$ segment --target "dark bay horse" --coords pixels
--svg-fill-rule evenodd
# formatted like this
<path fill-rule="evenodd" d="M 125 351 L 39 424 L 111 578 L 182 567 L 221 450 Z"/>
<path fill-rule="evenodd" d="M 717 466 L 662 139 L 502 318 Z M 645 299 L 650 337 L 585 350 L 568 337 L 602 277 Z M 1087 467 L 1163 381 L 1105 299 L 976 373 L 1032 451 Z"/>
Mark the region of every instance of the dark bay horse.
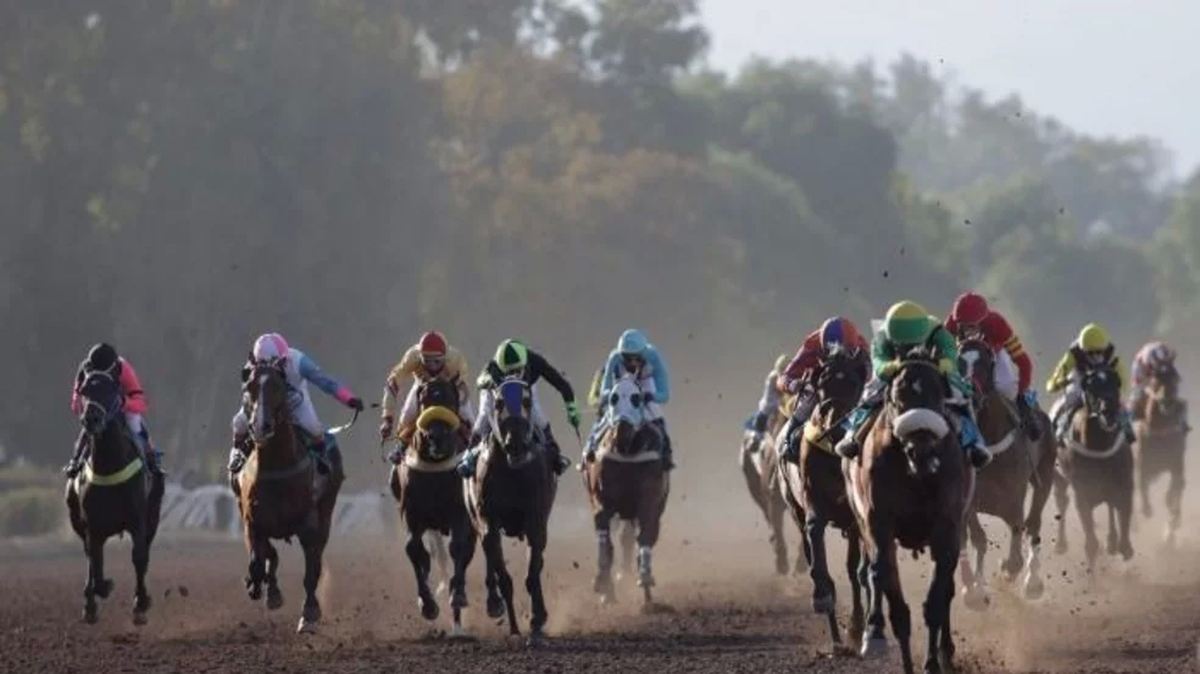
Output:
<path fill-rule="evenodd" d="M 1058 551 L 1066 551 L 1065 511 L 1069 498 L 1066 490 L 1068 483 L 1074 492 L 1077 512 L 1085 535 L 1085 550 L 1089 574 L 1093 573 L 1099 546 L 1092 512 L 1099 505 L 1107 506 L 1109 523 L 1107 551 L 1111 555 L 1120 555 L 1127 562 L 1134 554 L 1130 538 L 1130 523 L 1133 505 L 1134 481 L 1133 452 L 1124 434 L 1119 417 L 1121 411 L 1120 378 L 1115 369 L 1107 365 L 1087 369 L 1082 376 L 1081 386 L 1084 404 L 1074 412 L 1065 444 L 1058 456 L 1062 479 L 1055 481 L 1055 495 L 1059 513 Z"/>
<path fill-rule="evenodd" d="M 634 377 L 626 374 L 613 384 L 606 410 L 608 425 L 598 440 L 596 458 L 585 467 L 584 482 L 591 503 L 598 548 L 597 569 L 594 590 L 605 604 L 616 599 L 612 573 L 614 548 L 611 538 L 612 518 L 636 522 L 638 553 L 638 584 L 643 590 L 645 606 L 650 608 L 655 581 L 652 572 L 652 550 L 659 537 L 660 525 L 669 493 L 669 479 L 662 465 L 662 435 L 649 417 L 644 403 L 653 392 L 642 391 Z"/>
<path fill-rule="evenodd" d="M 314 633 L 322 615 L 316 592 L 323 566 L 323 554 L 329 538 L 333 511 L 344 476 L 341 459 L 332 442 L 328 442 L 332 465 L 328 476 L 318 475 L 317 461 L 310 456 L 307 441 L 291 421 L 288 389 L 281 363 L 277 361 L 255 361 L 251 357 L 251 368 L 244 386 L 244 403 L 254 450 L 231 484 L 244 526 L 244 538 L 250 557 L 246 585 L 249 597 L 256 602 L 262 598 L 262 585 L 267 585 L 267 609 L 276 610 L 283 606 L 283 597 L 277 582 L 279 556 L 270 539 L 299 539 L 305 558 L 304 588 L 306 596 L 297 632 Z M 330 432 L 335 434 L 350 427 L 353 421 L 346 426 Z"/>
<path fill-rule="evenodd" d="M 412 446 L 405 454 L 404 461 L 391 470 L 390 489 L 397 502 L 400 516 L 408 528 L 406 551 L 415 572 L 418 591 L 418 602 L 423 618 L 435 621 L 440 612 L 429 583 L 433 561 L 422 539 L 428 531 L 450 536 L 450 554 L 454 568 L 449 587 L 453 619 L 451 637 L 466 637 L 461 620 L 461 611 L 468 605 L 465 573 L 474 556 L 477 537 L 466 508 L 462 480 L 455 472 L 455 466 L 467 447 L 460 430 L 458 382 L 433 379 L 420 385 L 417 395 L 419 413 Z"/>
<path fill-rule="evenodd" d="M 781 482 L 779 467 L 780 460 L 779 443 L 784 439 L 778 436 L 793 408 L 794 398 L 789 396 L 779 411 L 773 414 L 766 431 L 759 440 L 752 431 L 745 431 L 740 448 L 739 463 L 751 497 L 763 514 L 769 527 L 769 541 L 772 547 L 776 571 L 780 575 L 787 575 L 789 571 L 787 544 L 784 532 L 784 514 L 789 510 L 784 498 L 784 487 Z M 795 573 L 801 573 L 806 565 L 805 556 L 797 554 Z"/>
<path fill-rule="evenodd" d="M 862 635 L 864 618 L 859 570 L 861 562 L 861 541 L 855 516 L 851 508 L 842 469 L 842 460 L 832 449 L 844 431 L 837 426 L 858 401 L 864 386 L 859 363 L 842 352 L 838 352 L 821 363 L 812 377 L 817 402 L 804 428 L 798 465 L 783 463 L 780 470 L 786 491 L 786 499 L 797 519 L 805 523 L 803 530 L 810 560 L 810 575 L 813 585 L 812 605 L 815 612 L 828 616 L 831 636 L 835 645 L 843 643 L 836 620 L 836 588 L 828 569 L 825 541 L 825 529 L 830 524 L 842 531 L 848 542 L 846 565 L 851 589 L 852 613 L 848 632 L 851 643 L 857 645 Z"/>
<path fill-rule="evenodd" d="M 924 671 L 934 674 L 951 668 L 954 650 L 949 612 L 954 595 L 954 569 L 960 553 L 963 518 L 969 496 L 971 472 L 956 434 L 946 420 L 946 385 L 929 345 L 910 350 L 889 384 L 883 406 L 870 427 L 858 459 L 844 462 L 844 469 L 869 566 L 870 611 L 862 648 L 863 656 L 880 656 L 888 646 L 884 631 L 883 598 L 887 598 L 893 631 L 900 646 L 905 674 L 913 673 L 910 612 L 901 588 L 897 559 L 898 545 L 916 552 L 929 548 L 935 567 L 923 610 L 929 638 Z"/>
<path fill-rule="evenodd" d="M 151 602 L 145 583 L 151 548 L 158 526 L 164 489 L 162 476 L 153 474 L 146 465 L 129 433 L 123 414 L 124 395 L 119 382 L 106 372 L 94 371 L 86 376 L 80 388 L 80 395 L 84 404 L 80 420 L 91 446 L 89 458 L 79 475 L 67 482 L 65 496 L 71 527 L 83 542 L 88 561 L 88 575 L 84 591 L 85 603 L 83 618 L 89 625 L 98 621 L 98 609 L 95 598 L 108 599 L 113 589 L 113 581 L 104 575 L 104 547 L 108 538 L 125 533 L 130 535 L 132 543 L 132 560 L 136 577 L 133 613 L 134 625 L 145 625 Z"/>
<path fill-rule="evenodd" d="M 1139 409 L 1133 410 L 1136 420 L 1135 427 L 1138 438 L 1134 448 L 1136 477 L 1142 503 L 1143 515 L 1148 518 L 1154 513 L 1149 500 L 1149 490 L 1155 479 L 1164 473 L 1169 476 L 1166 503 L 1169 519 L 1164 532 L 1164 542 L 1173 547 L 1181 519 L 1181 501 L 1185 482 L 1184 459 L 1188 429 L 1187 416 L 1187 401 L 1178 396 L 1179 374 L 1174 363 L 1163 363 L 1151 371 L 1146 396 Z"/>
<path fill-rule="evenodd" d="M 966 516 L 967 533 L 977 555 L 973 570 L 964 547 L 960 564 L 965 593 L 964 600 L 968 607 L 982 610 L 988 603 L 984 562 L 989 545 L 987 535 L 980 522 L 979 513 L 991 515 L 1002 520 L 1010 529 L 1009 554 L 1001 568 L 1007 582 L 1013 582 L 1021 573 L 1024 596 L 1034 601 L 1045 593 L 1040 564 L 1042 516 L 1053 485 L 1056 453 L 1049 418 L 1038 410 L 1034 417 L 1041 430 L 1038 442 L 1032 442 L 1021 426 L 1018 410 L 996 387 L 995 378 L 996 353 L 984 340 L 976 336 L 968 336 L 959 343 L 959 368 L 963 378 L 975 385 L 974 405 L 980 431 L 994 460 L 978 473 L 973 500 Z M 1027 509 L 1026 504 L 1028 488 L 1034 490 Z M 1026 554 L 1022 554 L 1022 537 L 1028 546 Z"/>
<path fill-rule="evenodd" d="M 532 391 L 527 383 L 513 377 L 502 382 L 493 393 L 494 404 L 491 413 L 491 430 L 480 455 L 475 476 L 465 482 L 466 502 L 477 531 L 483 537 L 482 545 L 486 560 L 485 581 L 488 589 L 487 612 L 490 617 L 497 618 L 507 613 L 510 635 L 520 635 L 513 596 L 513 584 L 504 559 L 502 536 L 525 538 L 529 549 L 528 568 L 524 583 L 532 601 L 530 645 L 539 645 L 545 638 L 544 628 L 548 617 L 541 580 L 549 521 L 557 489 L 557 482 L 546 454 L 536 437 L 531 419 Z"/>

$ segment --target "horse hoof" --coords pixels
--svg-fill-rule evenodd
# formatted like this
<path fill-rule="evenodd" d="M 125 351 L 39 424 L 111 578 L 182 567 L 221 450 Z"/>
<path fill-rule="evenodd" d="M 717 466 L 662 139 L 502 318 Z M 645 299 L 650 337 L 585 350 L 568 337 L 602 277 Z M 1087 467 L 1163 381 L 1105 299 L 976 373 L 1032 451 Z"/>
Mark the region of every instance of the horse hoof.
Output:
<path fill-rule="evenodd" d="M 316 633 L 319 620 L 311 620 L 303 616 L 299 621 L 297 629 L 297 634 L 312 634 Z"/>
<path fill-rule="evenodd" d="M 863 658 L 876 658 L 881 657 L 887 653 L 888 649 L 888 640 L 884 637 L 871 637 L 864 640 L 860 653 Z"/>
<path fill-rule="evenodd" d="M 110 596 L 114 589 L 115 585 L 112 579 L 106 578 L 97 584 L 94 590 L 94 594 L 101 599 L 106 599 Z"/>
<path fill-rule="evenodd" d="M 835 609 L 835 600 L 833 594 L 828 594 L 820 596 L 814 596 L 812 600 L 812 606 L 814 613 L 821 615 L 831 614 Z"/>
<path fill-rule="evenodd" d="M 261 586 L 252 586 L 248 588 L 248 595 L 249 599 L 256 602 L 261 600 L 263 596 L 263 592 Z"/>
<path fill-rule="evenodd" d="M 788 576 L 790 569 L 786 557 L 776 558 L 776 573 L 780 576 Z"/>
<path fill-rule="evenodd" d="M 437 586 L 434 592 L 434 596 L 448 595 L 449 591 L 449 584 L 447 580 L 442 580 Z"/>
<path fill-rule="evenodd" d="M 266 603 L 267 609 L 273 611 L 282 608 L 284 604 L 284 599 L 282 593 L 276 588 L 268 589 Z"/>
<path fill-rule="evenodd" d="M 527 640 L 528 647 L 536 649 L 546 645 L 546 636 L 544 632 L 540 627 L 536 629 L 532 630 Z"/>
<path fill-rule="evenodd" d="M 1111 556 L 1119 553 L 1120 551 L 1119 547 L 1116 541 L 1109 541 L 1107 547 L 1107 554 Z"/>
<path fill-rule="evenodd" d="M 643 588 L 652 588 L 656 586 L 655 580 L 652 575 L 647 574 L 639 576 L 637 586 Z"/>
<path fill-rule="evenodd" d="M 437 603 L 431 597 L 427 600 L 422 598 L 418 598 L 418 605 L 419 605 L 422 617 L 429 621 L 436 620 L 440 613 L 440 609 Z"/>
<path fill-rule="evenodd" d="M 450 604 L 452 609 L 460 609 L 469 607 L 469 602 L 465 591 L 457 591 L 452 594 Z"/>
<path fill-rule="evenodd" d="M 618 604 L 615 594 L 609 592 L 605 593 L 599 593 L 599 601 L 600 605 L 605 606 L 610 606 Z"/>
<path fill-rule="evenodd" d="M 89 609 L 85 608 L 83 612 L 83 619 L 84 623 L 91 625 L 98 623 L 98 612 L 94 609 Z"/>
<path fill-rule="evenodd" d="M 132 615 L 132 621 L 135 626 L 142 626 L 146 625 L 148 621 L 146 612 L 144 611 L 135 610 Z"/>
<path fill-rule="evenodd" d="M 488 617 L 494 619 L 499 619 L 505 615 L 505 605 L 503 599 L 499 597 L 488 597 L 487 601 L 486 610 Z"/>
<path fill-rule="evenodd" d="M 474 639 L 470 633 L 466 631 L 460 623 L 455 623 L 451 628 L 447 635 L 447 639 L 452 642 L 463 642 L 474 641 Z"/>
<path fill-rule="evenodd" d="M 1038 601 L 1044 596 L 1045 588 L 1044 582 L 1039 578 L 1031 578 L 1025 581 L 1023 589 L 1023 596 L 1028 601 Z"/>
<path fill-rule="evenodd" d="M 1134 552 L 1131 545 L 1127 543 L 1119 549 L 1120 554 L 1123 560 L 1127 562 L 1131 560 L 1134 555 Z"/>
<path fill-rule="evenodd" d="M 965 588 L 963 597 L 964 603 L 969 609 L 976 611 L 983 611 L 989 608 L 990 604 L 990 598 L 987 592 L 982 588 L 977 586 L 970 588 Z"/>

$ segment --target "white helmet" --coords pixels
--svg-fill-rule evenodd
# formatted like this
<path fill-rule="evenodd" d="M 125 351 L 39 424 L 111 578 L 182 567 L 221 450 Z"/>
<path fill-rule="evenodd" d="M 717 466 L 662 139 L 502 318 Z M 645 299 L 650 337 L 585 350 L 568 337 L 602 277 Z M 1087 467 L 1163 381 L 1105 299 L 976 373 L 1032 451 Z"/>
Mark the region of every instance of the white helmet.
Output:
<path fill-rule="evenodd" d="M 285 339 L 279 333 L 269 333 L 261 336 L 256 340 L 252 349 L 252 354 L 255 361 L 262 362 L 283 359 L 287 357 L 289 353 L 289 347 Z"/>

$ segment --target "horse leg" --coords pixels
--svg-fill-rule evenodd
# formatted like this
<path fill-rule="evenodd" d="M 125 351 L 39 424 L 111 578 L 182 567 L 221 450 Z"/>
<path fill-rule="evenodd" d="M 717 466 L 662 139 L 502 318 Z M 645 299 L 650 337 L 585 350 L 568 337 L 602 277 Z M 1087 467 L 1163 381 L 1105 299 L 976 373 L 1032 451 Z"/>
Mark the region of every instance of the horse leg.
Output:
<path fill-rule="evenodd" d="M 1132 558 L 1134 553 L 1130 537 L 1132 516 L 1134 507 L 1133 492 L 1134 485 L 1130 480 L 1123 488 L 1121 493 L 1116 497 L 1115 505 L 1110 506 L 1115 512 L 1115 516 L 1118 539 L 1117 553 L 1121 555 L 1123 561 L 1128 561 Z"/>
<path fill-rule="evenodd" d="M 960 557 L 959 564 L 963 580 L 964 603 L 973 610 L 980 611 L 985 610 L 990 602 L 986 588 L 986 578 L 984 570 L 984 561 L 989 542 L 985 531 L 982 526 L 977 512 L 972 510 L 965 515 L 964 522 L 964 527 L 969 534 L 968 538 L 977 554 L 974 569 L 970 567 L 968 560 L 968 553 L 965 546 L 960 546 Z"/>
<path fill-rule="evenodd" d="M 428 583 L 432 564 L 431 557 L 426 548 L 423 540 L 424 530 L 419 527 L 415 527 L 410 524 L 405 549 L 413 568 L 416 580 L 418 595 L 418 604 L 423 618 L 431 621 L 437 619 L 440 611 Z"/>
<path fill-rule="evenodd" d="M 810 577 L 813 583 L 812 598 L 812 607 L 814 612 L 828 616 L 832 638 L 835 645 L 842 643 L 836 621 L 836 588 L 828 570 L 825 543 L 826 520 L 815 511 L 809 510 L 806 518 L 805 535 L 812 553 L 812 563 L 810 567 Z"/>
<path fill-rule="evenodd" d="M 305 593 L 305 600 L 302 611 L 302 615 L 297 628 L 298 633 L 314 633 L 322 617 L 320 603 L 316 593 L 323 568 L 323 554 L 327 539 L 327 535 L 322 529 L 305 529 L 300 536 L 300 541 L 303 548 L 305 561 L 305 571 L 303 581 Z"/>
<path fill-rule="evenodd" d="M 1117 517 L 1116 509 L 1112 503 L 1106 504 L 1108 517 L 1107 546 L 1107 554 L 1112 555 L 1116 555 L 1118 551 L 1118 536 Z"/>
<path fill-rule="evenodd" d="M 863 636 L 864 618 L 864 611 L 862 599 L 863 584 L 860 579 L 859 571 L 862 566 L 863 558 L 861 540 L 856 532 L 851 532 L 847 544 L 846 568 L 851 590 L 852 610 L 848 633 L 848 637 L 852 648 L 860 645 Z"/>
<path fill-rule="evenodd" d="M 534 646 L 540 645 L 545 636 L 545 626 L 548 619 L 548 613 L 545 601 L 541 577 L 544 567 L 544 553 L 547 538 L 544 529 L 528 535 L 529 554 L 525 584 L 526 589 L 530 596 L 531 602 L 530 644 Z M 513 604 L 509 603 L 510 612 Z"/>
<path fill-rule="evenodd" d="M 1002 567 L 1006 583 L 1011 583 L 1015 581 L 1021 572 L 1024 564 L 1022 552 L 1023 546 L 1023 537 L 1021 512 L 1017 511 L 1004 520 L 1009 524 L 1010 536 L 1010 547 L 1008 557 Z"/>
<path fill-rule="evenodd" d="M 774 551 L 776 574 L 786 576 L 789 571 L 787 546 L 784 531 L 784 512 L 787 506 L 782 497 L 777 491 L 771 489 L 767 499 L 769 505 L 768 512 L 768 521 L 771 533 L 770 540 Z"/>
<path fill-rule="evenodd" d="M 1185 483 L 1185 478 L 1181 461 L 1170 467 L 1169 474 L 1169 483 L 1166 495 L 1166 505 L 1169 515 L 1169 519 L 1164 538 L 1167 544 L 1173 546 L 1175 541 L 1175 537 L 1181 523 L 1181 501 Z"/>
<path fill-rule="evenodd" d="M 1057 534 L 1055 544 L 1055 554 L 1064 555 L 1068 550 L 1066 531 L 1066 512 L 1069 504 L 1068 485 L 1067 481 L 1055 471 L 1052 489 L 1056 506 Z"/>
<path fill-rule="evenodd" d="M 486 611 L 489 617 L 495 619 L 504 616 L 506 608 L 504 598 L 501 593 L 499 583 L 500 572 L 495 555 L 491 551 L 492 546 L 500 546 L 499 531 L 489 527 L 482 540 L 482 546 L 485 557 L 485 585 L 487 590 Z"/>
<path fill-rule="evenodd" d="M 104 538 L 87 531 L 85 535 L 85 553 L 88 559 L 88 575 L 84 590 L 85 604 L 83 615 L 84 621 L 89 624 L 95 624 L 98 620 L 98 609 L 96 597 L 103 599 L 107 597 L 111 591 L 111 581 L 104 578 L 103 568 L 104 562 Z"/>
<path fill-rule="evenodd" d="M 433 558 L 436 564 L 439 575 L 439 581 L 434 591 L 435 597 L 448 589 L 448 584 L 447 579 L 451 577 L 453 570 L 453 560 L 451 554 L 448 552 L 447 543 L 444 536 L 440 532 L 436 532 L 430 537 L 433 551 Z"/>
<path fill-rule="evenodd" d="M 1144 446 L 1138 449 L 1143 456 L 1135 460 L 1135 478 L 1138 492 L 1140 493 L 1142 512 L 1143 516 L 1147 519 L 1153 518 L 1153 510 L 1149 495 L 1151 485 L 1153 481 L 1153 476 L 1150 467 L 1146 466 L 1145 450 Z"/>
<path fill-rule="evenodd" d="M 594 526 L 597 543 L 597 570 L 593 590 L 600 598 L 601 603 L 607 604 L 613 602 L 615 598 L 612 570 L 614 549 L 611 539 L 611 524 L 614 513 L 607 510 L 602 510 L 594 515 Z"/>
<path fill-rule="evenodd" d="M 638 528 L 638 557 L 639 577 L 638 584 L 643 590 L 645 606 L 649 607 L 652 603 L 651 591 L 656 584 L 653 574 L 652 567 L 653 548 L 656 544 L 660 533 L 660 521 L 663 510 L 659 499 L 655 498 L 659 492 L 654 491 L 649 494 L 643 494 L 637 516 Z"/>
<path fill-rule="evenodd" d="M 267 556 L 264 546 L 257 533 L 251 526 L 246 525 L 245 533 L 246 544 L 249 552 L 248 573 L 245 580 L 248 596 L 253 602 L 262 599 L 262 585 L 265 579 L 265 560 Z"/>
<path fill-rule="evenodd" d="M 624 521 L 620 523 L 621 529 L 621 545 L 622 557 L 621 576 L 627 576 L 632 574 L 634 565 L 634 552 L 636 545 L 636 531 L 632 522 L 628 521 Z"/>
<path fill-rule="evenodd" d="M 869 524 L 872 543 L 869 555 L 869 561 L 864 560 L 869 579 L 870 610 L 867 619 L 869 631 L 864 639 L 860 652 L 863 657 L 874 657 L 883 655 L 887 649 L 887 640 L 884 632 L 885 622 L 883 603 L 885 593 L 889 591 L 891 576 L 889 565 L 890 552 L 894 544 L 890 527 L 881 522 L 872 522 Z M 861 566 L 860 574 L 864 572 Z"/>
<path fill-rule="evenodd" d="M 911 649 L 911 615 L 909 607 L 904 598 L 897 560 L 897 547 L 894 541 L 889 540 L 889 551 L 887 555 L 887 575 L 884 580 L 884 592 L 887 597 L 889 612 L 888 617 L 892 624 L 893 633 L 900 647 L 902 663 L 905 674 L 913 674 L 913 665 Z M 952 579 L 949 586 L 953 592 Z"/>
<path fill-rule="evenodd" d="M 483 545 L 489 564 L 492 568 L 490 573 L 494 573 L 499 591 L 504 602 L 510 629 L 510 635 L 519 637 L 520 631 L 517 622 L 513 596 L 513 582 L 505 564 L 501 535 L 498 529 L 489 525 L 489 529 L 483 540 Z"/>
<path fill-rule="evenodd" d="M 955 650 L 950 632 L 950 609 L 954 593 L 954 565 L 960 545 L 953 525 L 939 526 L 931 537 L 930 546 L 934 558 L 935 566 L 931 583 L 923 609 L 928 639 L 925 674 L 935 674 L 941 672 L 943 667 L 950 670 Z"/>
<path fill-rule="evenodd" d="M 1053 486 L 1053 463 L 1051 459 L 1048 463 L 1049 470 L 1041 469 L 1032 474 L 1029 479 L 1033 491 L 1029 509 L 1024 522 L 1024 535 L 1027 541 L 1027 546 L 1022 584 L 1025 599 L 1036 601 L 1042 597 L 1045 589 L 1040 573 L 1040 558 L 1042 515 Z"/>
<path fill-rule="evenodd" d="M 1093 515 L 1093 505 L 1077 494 L 1076 503 L 1076 508 L 1085 537 L 1085 554 L 1087 561 L 1087 569 L 1089 574 L 1094 573 L 1095 559 L 1099 549 L 1099 542 L 1095 532 L 1095 525 Z"/>
<path fill-rule="evenodd" d="M 149 546 L 146 529 L 145 516 L 138 517 L 139 521 L 131 535 L 132 543 L 131 557 L 135 572 L 135 591 L 133 611 L 133 621 L 135 625 L 145 625 L 147 620 L 146 613 L 151 605 L 151 599 L 146 587 L 145 578 L 149 563 Z"/>
<path fill-rule="evenodd" d="M 268 539 L 264 545 L 266 566 L 265 581 L 267 588 L 267 594 L 266 605 L 268 610 L 279 610 L 284 604 L 283 596 L 278 586 L 278 571 L 280 562 L 278 552 L 273 544 Z"/>
<path fill-rule="evenodd" d="M 464 515 L 451 530 L 449 553 L 453 562 L 453 574 L 449 582 L 453 617 L 451 637 L 461 637 L 467 635 L 461 624 L 462 609 L 468 606 L 466 587 L 466 572 L 475 554 L 476 540 L 476 532 Z"/>

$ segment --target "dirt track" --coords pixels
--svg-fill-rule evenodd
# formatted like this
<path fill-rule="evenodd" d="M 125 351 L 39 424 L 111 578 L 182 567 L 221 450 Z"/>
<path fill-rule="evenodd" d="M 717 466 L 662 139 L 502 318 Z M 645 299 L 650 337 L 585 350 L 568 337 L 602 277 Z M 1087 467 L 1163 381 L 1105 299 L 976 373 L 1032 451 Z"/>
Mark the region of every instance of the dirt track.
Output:
<path fill-rule="evenodd" d="M 320 635 L 302 638 L 293 633 L 300 599 L 298 549 L 284 548 L 283 588 L 288 604 L 273 615 L 248 600 L 240 587 L 246 560 L 238 545 L 164 540 L 156 546 L 150 580 L 155 601 L 149 626 L 135 630 L 129 621 L 131 581 L 126 544 L 109 543 L 109 573 L 117 582 L 116 596 L 102 605 L 101 625 L 87 627 L 79 621 L 84 560 L 74 548 L 26 558 L 4 557 L 0 596 L 0 672 L 136 672 L 326 671 L 535 672 L 741 672 L 796 671 L 851 672 L 900 671 L 894 647 L 889 660 L 865 663 L 854 658 L 832 657 L 822 621 L 808 611 L 808 578 L 785 580 L 771 576 L 769 553 L 759 527 L 739 538 L 692 540 L 669 528 L 655 559 L 661 597 L 676 613 L 640 615 L 634 588 L 624 584 L 625 602 L 601 611 L 589 595 L 594 554 L 588 538 L 553 541 L 548 568 L 552 643 L 536 653 L 504 638 L 502 629 L 482 616 L 481 552 L 474 563 L 468 627 L 480 640 L 466 644 L 447 644 L 416 614 L 410 566 L 395 542 L 336 541 L 322 587 L 326 618 Z M 961 670 L 972 672 L 1193 672 L 1200 613 L 1193 600 L 1200 588 L 1200 549 L 1191 541 L 1176 555 L 1160 555 L 1144 539 L 1132 571 L 1105 579 L 1095 591 L 1082 588 L 1075 558 L 1047 558 L 1051 597 L 1034 607 L 999 594 L 986 617 L 954 604 Z M 905 560 L 906 591 L 914 616 L 914 646 L 919 665 L 925 636 L 920 617 L 926 561 Z M 510 551 L 522 611 L 524 555 Z M 841 541 L 833 541 L 834 564 L 841 569 Z M 840 573 L 836 578 L 844 598 L 846 583 Z M 447 627 L 445 615 L 435 626 Z"/>

